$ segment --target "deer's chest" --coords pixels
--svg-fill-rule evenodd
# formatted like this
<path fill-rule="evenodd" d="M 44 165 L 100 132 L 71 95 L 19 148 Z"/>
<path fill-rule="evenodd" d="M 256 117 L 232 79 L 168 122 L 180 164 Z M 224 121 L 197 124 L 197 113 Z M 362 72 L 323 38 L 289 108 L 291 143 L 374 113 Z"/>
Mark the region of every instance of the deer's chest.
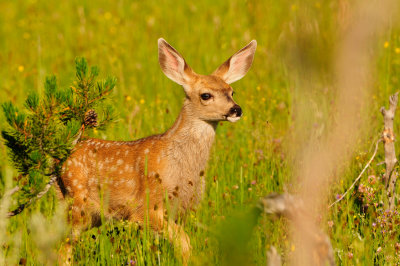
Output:
<path fill-rule="evenodd" d="M 181 208 L 185 210 L 192 208 L 200 202 L 205 187 L 204 172 L 200 170 L 195 172 L 195 171 L 188 169 L 174 169 L 167 172 L 168 179 L 165 184 L 165 186 L 168 196 L 169 201 L 173 202 L 177 202 Z"/>
<path fill-rule="evenodd" d="M 192 208 L 200 202 L 205 188 L 205 179 L 204 170 L 206 166 L 208 155 L 208 151 L 198 149 L 196 153 L 187 154 L 186 150 L 176 152 L 170 156 L 168 166 L 165 172 L 166 180 L 165 185 L 170 200 L 178 201 L 179 205 L 184 209 Z"/>

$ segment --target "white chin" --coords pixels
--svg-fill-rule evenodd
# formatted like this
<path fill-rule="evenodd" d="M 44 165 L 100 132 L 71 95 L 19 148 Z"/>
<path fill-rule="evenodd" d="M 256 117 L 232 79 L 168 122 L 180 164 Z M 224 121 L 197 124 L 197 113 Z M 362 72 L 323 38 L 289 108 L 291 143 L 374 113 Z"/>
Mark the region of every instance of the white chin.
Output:
<path fill-rule="evenodd" d="M 227 120 L 233 123 L 238 121 L 238 119 L 239 121 L 241 117 L 227 117 Z"/>

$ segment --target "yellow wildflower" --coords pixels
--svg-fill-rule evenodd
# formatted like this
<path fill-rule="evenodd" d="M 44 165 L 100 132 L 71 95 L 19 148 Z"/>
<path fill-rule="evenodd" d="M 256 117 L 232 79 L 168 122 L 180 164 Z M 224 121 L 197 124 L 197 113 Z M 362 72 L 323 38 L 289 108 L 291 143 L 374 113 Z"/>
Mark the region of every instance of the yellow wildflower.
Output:
<path fill-rule="evenodd" d="M 110 20 L 112 16 L 113 15 L 109 12 L 107 12 L 104 14 L 104 18 L 107 20 Z"/>
<path fill-rule="evenodd" d="M 389 46 L 389 42 L 387 40 L 384 44 L 384 48 L 388 48 Z"/>
<path fill-rule="evenodd" d="M 24 40 L 25 39 L 29 39 L 31 35 L 27 32 L 26 31 L 23 35 Z"/>
<path fill-rule="evenodd" d="M 22 65 L 18 66 L 18 70 L 19 72 L 23 72 L 24 71 L 24 67 L 25 66 Z"/>

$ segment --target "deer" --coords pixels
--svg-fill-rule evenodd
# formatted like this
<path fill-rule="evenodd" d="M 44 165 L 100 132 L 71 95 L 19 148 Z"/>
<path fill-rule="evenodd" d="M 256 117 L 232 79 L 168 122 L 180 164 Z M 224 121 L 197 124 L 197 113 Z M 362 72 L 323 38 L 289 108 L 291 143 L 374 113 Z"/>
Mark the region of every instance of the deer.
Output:
<path fill-rule="evenodd" d="M 160 37 L 158 41 L 158 50 L 159 64 L 164 74 L 170 79 L 183 87 L 185 97 L 182 109 L 173 125 L 164 133 L 132 141 L 115 141 L 90 138 L 84 138 L 77 144 L 69 157 L 62 166 L 60 188 L 63 198 L 70 198 L 70 217 L 73 239 L 77 239 L 81 231 L 91 225 L 95 226 L 102 212 L 106 218 L 121 219 L 143 224 L 147 220 L 152 230 L 163 232 L 186 262 L 191 252 L 190 239 L 179 223 L 167 221 L 167 204 L 175 206 L 181 216 L 200 202 L 205 189 L 205 169 L 216 133 L 217 126 L 220 121 L 237 122 L 243 114 L 241 108 L 233 99 L 233 90 L 230 84 L 242 78 L 251 67 L 257 45 L 255 40 L 234 54 L 210 75 L 202 75 L 195 73 L 178 51 Z"/>

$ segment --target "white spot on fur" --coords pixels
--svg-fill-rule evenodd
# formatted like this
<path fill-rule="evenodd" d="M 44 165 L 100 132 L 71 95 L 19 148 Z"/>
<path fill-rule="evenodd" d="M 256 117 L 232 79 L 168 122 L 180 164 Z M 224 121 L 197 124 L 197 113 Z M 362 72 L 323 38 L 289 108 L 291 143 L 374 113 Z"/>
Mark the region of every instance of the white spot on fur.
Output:
<path fill-rule="evenodd" d="M 118 156 L 120 153 L 120 151 L 117 151 L 116 155 Z"/>
<path fill-rule="evenodd" d="M 73 163 L 71 162 L 73 161 L 69 160 L 68 159 L 67 166 L 69 166 Z"/>
<path fill-rule="evenodd" d="M 129 150 L 126 150 L 125 152 L 125 156 L 128 156 L 129 152 Z"/>
<path fill-rule="evenodd" d="M 67 176 L 70 178 L 72 178 L 72 172 L 68 172 Z"/>
<path fill-rule="evenodd" d="M 123 160 L 122 159 L 118 159 L 117 161 L 117 165 L 122 165 L 123 164 Z"/>
<path fill-rule="evenodd" d="M 115 172 L 117 169 L 117 167 L 116 166 L 112 166 L 110 169 L 111 172 Z"/>
<path fill-rule="evenodd" d="M 145 149 L 144 152 L 146 154 L 150 153 L 149 152 L 149 149 Z"/>
<path fill-rule="evenodd" d="M 126 180 L 126 185 L 124 186 L 129 186 L 134 187 L 136 184 L 134 180 L 132 179 L 128 179 L 130 180 Z"/>
<path fill-rule="evenodd" d="M 136 161 L 136 171 L 139 172 L 140 168 L 139 169 L 140 165 L 140 161 L 141 159 L 139 156 L 138 159 Z"/>
<path fill-rule="evenodd" d="M 74 187 L 75 186 L 78 184 L 78 180 L 76 179 L 74 179 L 72 183 Z"/>

